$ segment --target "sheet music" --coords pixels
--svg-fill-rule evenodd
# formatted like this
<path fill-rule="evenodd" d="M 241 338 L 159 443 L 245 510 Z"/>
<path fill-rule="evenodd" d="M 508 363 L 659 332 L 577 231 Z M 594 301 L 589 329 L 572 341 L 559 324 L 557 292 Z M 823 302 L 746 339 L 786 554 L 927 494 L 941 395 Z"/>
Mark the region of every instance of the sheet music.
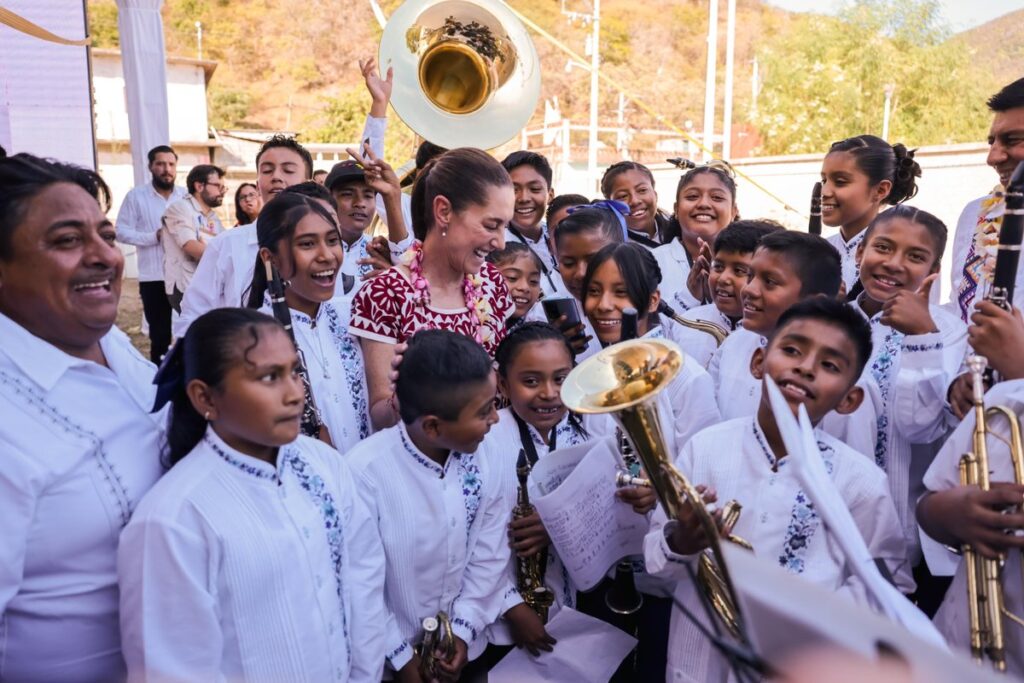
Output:
<path fill-rule="evenodd" d="M 547 471 L 535 472 L 538 482 L 549 483 L 556 480 L 571 458 L 584 454 L 568 476 L 549 494 L 536 497 L 533 502 L 563 563 L 576 586 L 583 591 L 589 590 L 599 583 L 613 564 L 627 555 L 642 554 L 644 536 L 649 527 L 646 517 L 636 514 L 631 507 L 615 499 L 616 458 L 611 439 L 606 439 L 565 450 L 574 452 Z M 557 454 L 539 460 L 539 465 Z"/>
<path fill-rule="evenodd" d="M 564 606 L 546 626 L 548 633 L 558 641 L 552 652 L 533 657 L 524 649 L 515 649 L 503 658 L 488 674 L 489 683 L 563 683 L 567 681 L 607 682 L 621 662 L 636 645 L 637 640 L 611 625 Z"/>

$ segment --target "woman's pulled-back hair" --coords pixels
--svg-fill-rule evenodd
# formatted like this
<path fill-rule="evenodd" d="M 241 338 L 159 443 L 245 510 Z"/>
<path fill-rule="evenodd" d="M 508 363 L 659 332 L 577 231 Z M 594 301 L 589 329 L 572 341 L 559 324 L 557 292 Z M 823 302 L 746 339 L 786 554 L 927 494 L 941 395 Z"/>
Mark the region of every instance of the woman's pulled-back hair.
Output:
<path fill-rule="evenodd" d="M 909 222 L 921 225 L 927 230 L 934 243 L 937 264 L 943 255 L 948 237 L 948 230 L 943 221 L 936 216 L 924 210 L 906 204 L 902 204 L 890 208 L 878 214 L 868 227 L 865 233 L 864 243 L 866 244 L 870 237 L 871 232 L 877 227 L 896 219 L 904 219 Z"/>
<path fill-rule="evenodd" d="M 453 212 L 460 212 L 470 205 L 481 205 L 485 203 L 489 189 L 496 186 L 512 186 L 509 174 L 499 162 L 482 150 L 471 148 L 457 148 L 444 153 L 428 162 L 425 167 L 418 171 L 411 198 L 411 216 L 415 238 L 422 241 L 434 226 L 433 201 L 439 196 L 444 196 L 451 204 Z"/>
<path fill-rule="evenodd" d="M 102 178 L 92 170 L 50 159 L 39 158 L 24 152 L 7 157 L 0 156 L 0 260 L 9 260 L 12 256 L 11 250 L 14 231 L 24 218 L 28 205 L 33 198 L 49 186 L 58 183 L 70 183 L 80 187 L 97 200 L 103 213 L 110 209 L 111 197 L 110 190 Z"/>
<path fill-rule="evenodd" d="M 714 166 L 702 165 L 689 170 L 681 176 L 677 185 L 676 196 L 677 200 L 683 189 L 693 182 L 698 175 L 705 174 L 711 174 L 726 187 L 731 196 L 733 205 L 736 205 L 737 195 L 737 188 L 735 180 L 722 168 Z"/>
<path fill-rule="evenodd" d="M 624 231 L 620 220 L 612 209 L 596 206 L 578 206 L 555 227 L 555 239 L 556 245 L 566 237 L 591 232 L 598 232 L 610 242 L 621 243 L 625 240 Z"/>
<path fill-rule="evenodd" d="M 248 354 L 256 346 L 267 329 L 276 328 L 283 332 L 283 328 L 274 318 L 253 310 L 242 308 L 219 308 L 208 312 L 197 318 L 189 327 L 184 337 L 178 340 L 161 366 L 157 380 L 161 386 L 174 382 L 168 421 L 166 458 L 168 466 L 173 466 L 193 450 L 202 438 L 207 428 L 207 420 L 193 407 L 186 390 L 189 383 L 196 379 L 215 389 L 220 388 L 228 371 L 239 363 L 248 362 Z"/>
<path fill-rule="evenodd" d="M 317 214 L 337 230 L 336 218 L 318 201 L 307 196 L 286 191 L 279 194 L 264 206 L 256 225 L 259 247 L 268 249 L 276 255 L 282 240 L 290 241 L 299 222 L 311 213 Z M 257 253 L 251 285 L 248 290 L 246 307 L 257 309 L 263 306 L 267 283 L 266 272 L 261 258 Z"/>
<path fill-rule="evenodd" d="M 892 184 L 889 194 L 884 198 L 884 202 L 891 205 L 897 205 L 915 196 L 918 190 L 915 179 L 921 177 L 921 166 L 914 160 L 915 150 L 908 150 L 901 142 L 893 145 L 878 137 L 871 135 L 860 135 L 836 142 L 831 145 L 829 152 L 849 152 L 854 159 L 859 169 L 867 175 L 871 185 L 876 185 L 884 180 L 889 180 Z"/>

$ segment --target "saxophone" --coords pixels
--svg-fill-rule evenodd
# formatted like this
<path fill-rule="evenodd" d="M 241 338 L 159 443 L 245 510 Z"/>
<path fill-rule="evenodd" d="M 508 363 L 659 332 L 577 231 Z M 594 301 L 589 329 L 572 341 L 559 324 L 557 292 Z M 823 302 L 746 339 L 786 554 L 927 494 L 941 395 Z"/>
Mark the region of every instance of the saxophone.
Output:
<path fill-rule="evenodd" d="M 526 604 L 536 612 L 543 623 L 546 623 L 549 609 L 554 600 L 553 593 L 544 583 L 549 551 L 545 547 L 531 557 L 515 557 L 516 584 L 517 589 Z M 518 492 L 517 503 L 513 511 L 513 519 L 519 519 L 533 515 L 537 511 L 530 502 L 527 487 L 527 479 L 531 469 L 524 452 L 521 448 L 517 464 Z"/>
<path fill-rule="evenodd" d="M 438 661 L 449 661 L 455 654 L 455 638 L 449 616 L 445 611 L 439 611 L 436 617 L 428 617 L 423 619 L 422 624 L 424 635 L 419 649 L 420 659 L 419 671 L 424 682 L 438 679 Z"/>
<path fill-rule="evenodd" d="M 658 313 L 671 319 L 676 323 L 685 327 L 709 334 L 715 339 L 716 346 L 720 346 L 729 335 L 729 331 L 719 325 L 711 322 L 700 320 L 689 320 L 684 318 L 680 315 L 668 304 L 663 299 L 659 304 Z"/>

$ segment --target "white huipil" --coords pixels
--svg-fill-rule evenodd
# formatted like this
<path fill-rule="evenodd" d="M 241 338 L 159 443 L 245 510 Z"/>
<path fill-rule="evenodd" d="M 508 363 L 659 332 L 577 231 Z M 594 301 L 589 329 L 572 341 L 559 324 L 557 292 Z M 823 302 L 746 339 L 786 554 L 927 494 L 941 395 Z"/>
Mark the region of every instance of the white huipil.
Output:
<path fill-rule="evenodd" d="M 383 554 L 375 527 L 343 458 L 326 445 L 304 436 L 278 450 L 276 466 L 230 448 L 210 426 L 201 441 L 148 494 L 123 532 L 118 559 L 122 613 L 121 628 L 130 680 L 219 681 L 378 681 L 383 670 Z"/>
<path fill-rule="evenodd" d="M 659 290 L 663 299 L 674 309 L 680 313 L 701 305 L 699 301 L 692 294 L 687 285 L 687 281 L 691 268 L 689 257 L 681 241 L 677 238 L 666 244 L 651 250 L 660 268 L 662 277 Z"/>
<path fill-rule="evenodd" d="M 856 257 L 856 253 L 867 232 L 866 228 L 846 242 L 843 237 L 841 231 L 825 239 L 838 251 L 841 261 L 842 280 L 848 293 L 859 279 L 859 265 Z"/>
<path fill-rule="evenodd" d="M 422 620 L 444 610 L 450 617 L 455 635 L 467 643 L 470 659 L 477 657 L 486 645 L 485 629 L 497 619 L 504 600 L 499 588 L 504 585 L 510 552 L 506 524 L 513 501 L 507 501 L 502 494 L 500 477 L 493 470 L 499 461 L 487 440 L 474 454 L 451 453 L 443 467 L 428 458 L 413 443 L 403 423 L 372 435 L 349 452 L 347 459 L 356 475 L 356 482 L 378 527 L 385 555 L 385 655 L 388 665 L 385 675 L 402 668 L 413 657 L 413 648 L 423 640 Z"/>
<path fill-rule="evenodd" d="M 718 403 L 723 419 L 755 415 L 761 399 L 762 382 L 754 377 L 750 369 L 754 352 L 759 348 L 767 348 L 767 338 L 745 329 L 740 326 L 728 336 L 712 357 L 708 369 L 717 391 Z M 844 416 L 831 411 L 822 421 L 819 427 L 857 452 L 870 454 L 875 452 L 877 387 L 868 377 L 866 370 L 858 383 L 865 393 L 864 402 L 852 413 Z"/>
<path fill-rule="evenodd" d="M 911 558 L 916 560 L 920 547 L 914 507 L 922 481 L 911 476 L 912 444 L 926 444 L 943 436 L 947 428 L 946 391 L 957 374 L 967 349 L 967 327 L 946 309 L 930 304 L 929 310 L 939 332 L 916 335 L 905 335 L 882 323 L 880 312 L 869 318 L 872 331 L 873 352 L 860 383 L 872 385 L 875 420 L 875 449 L 870 454 L 877 465 L 887 473 L 891 492 L 900 517 Z M 867 317 L 858 302 L 854 307 Z"/>
<path fill-rule="evenodd" d="M 959 563 L 954 578 L 934 619 L 936 626 L 952 647 L 966 653 L 970 653 L 970 625 L 967 600 L 966 565 L 962 560 L 932 540 L 921 530 L 924 554 L 934 572 L 954 558 Z M 962 455 L 974 450 L 972 440 L 976 422 L 974 413 L 970 410 L 942 447 L 924 476 L 924 484 L 928 492 L 946 491 L 960 486 L 959 463 Z M 993 433 L 987 440 L 991 482 L 1014 482 L 1014 475 L 1008 448 L 1009 432 L 1007 421 L 1002 417 L 988 420 L 987 426 Z M 1022 556 L 1020 551 L 1010 550 L 1002 570 L 1002 583 L 1005 608 L 1010 612 L 1019 616 L 1024 614 L 1024 592 L 1020 578 Z M 1012 380 L 997 384 L 985 394 L 985 406 L 1005 405 L 1020 418 L 1024 418 L 1024 380 Z M 1005 630 L 1008 671 L 1016 677 L 1024 676 L 1024 631 L 1007 618 Z M 945 554 L 941 562 L 935 562 L 933 552 Z"/>
<path fill-rule="evenodd" d="M 333 445 L 341 454 L 355 446 L 371 433 L 368 404 L 368 391 L 361 347 L 357 340 L 348 333 L 348 326 L 351 310 L 351 296 L 345 293 L 319 305 L 315 320 L 302 312 L 290 310 L 293 330 L 297 344 L 302 351 L 316 406 L 330 434 Z M 267 304 L 261 310 L 272 315 L 272 308 Z"/>
<path fill-rule="evenodd" d="M 737 500 L 743 508 L 733 533 L 751 543 L 757 555 L 775 561 L 786 570 L 865 605 L 864 585 L 846 570 L 841 550 L 822 523 L 811 501 L 805 496 L 788 458 L 776 459 L 755 417 L 748 416 L 727 421 L 700 432 L 685 446 L 675 464 L 694 485 L 703 484 L 716 489 L 719 501 Z M 899 521 L 883 473 L 867 459 L 819 429 L 815 431 L 825 466 L 851 513 L 873 557 L 883 560 L 901 591 L 908 592 L 914 587 Z M 705 683 L 731 680 L 729 665 L 679 609 L 673 609 L 669 641 L 666 680 Z M 680 555 L 671 550 L 666 539 L 673 527 L 659 506 L 644 544 L 647 569 L 653 576 L 676 581 L 675 596 L 707 626 L 707 619 L 688 569 L 696 572 L 698 555 Z"/>
<path fill-rule="evenodd" d="M 518 500 L 519 486 L 517 471 L 520 450 L 524 449 L 520 430 L 511 408 L 499 410 L 499 422 L 493 427 L 487 438 L 489 442 L 501 447 L 490 449 L 495 463 L 494 471 L 500 478 L 503 495 L 509 506 L 506 524 L 512 521 L 512 511 Z M 553 546 L 549 545 L 547 551 L 547 565 L 545 573 L 545 584 L 552 592 L 554 601 L 549 610 L 549 619 L 564 605 L 576 608 L 576 588 L 559 558 Z M 502 591 L 503 604 L 500 610 L 501 616 L 523 601 L 516 587 L 516 555 L 511 551 Z M 555 450 L 585 443 L 590 437 L 589 433 L 580 432 L 570 423 L 568 414 L 555 426 Z M 502 618 L 487 629 L 488 642 L 505 645 L 512 643 L 507 624 Z M 550 446 L 534 427 L 526 425 L 539 460 L 545 457 L 551 452 Z M 587 416 L 586 424 L 607 419 L 601 416 Z"/>
<path fill-rule="evenodd" d="M 116 681 L 124 676 L 118 620 L 116 557 L 119 535 L 138 502 L 163 473 L 160 457 L 165 412 L 150 414 L 155 395 L 154 366 L 133 348 L 127 336 L 114 327 L 99 341 L 108 367 L 73 357 L 37 337 L 7 317 L 0 315 L 0 498 L 0 681 Z"/>

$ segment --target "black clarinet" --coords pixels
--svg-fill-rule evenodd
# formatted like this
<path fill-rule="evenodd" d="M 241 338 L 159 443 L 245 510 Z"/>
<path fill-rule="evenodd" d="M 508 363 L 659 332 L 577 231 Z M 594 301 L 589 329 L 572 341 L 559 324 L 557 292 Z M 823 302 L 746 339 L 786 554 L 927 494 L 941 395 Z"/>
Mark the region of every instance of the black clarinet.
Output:
<path fill-rule="evenodd" d="M 813 187 L 810 212 L 810 216 L 808 226 L 808 233 L 816 235 L 822 235 L 822 213 L 821 208 L 822 182 L 816 182 Z"/>
<path fill-rule="evenodd" d="M 286 301 L 283 283 L 277 270 L 267 259 L 264 263 L 267 277 L 267 290 L 271 301 L 273 316 L 282 324 L 295 346 L 299 359 L 298 372 L 303 385 L 305 401 L 301 423 L 301 433 L 307 436 L 319 439 L 330 445 L 333 445 L 327 428 L 316 405 L 303 353 L 296 340 L 289 308 Z"/>
<path fill-rule="evenodd" d="M 1022 239 L 1024 235 L 1024 162 L 1020 162 L 1014 171 L 1005 190 L 1005 210 L 999 233 L 999 243 L 993 275 L 993 284 L 987 299 L 1008 311 L 1012 309 L 1015 284 L 1019 264 Z"/>

